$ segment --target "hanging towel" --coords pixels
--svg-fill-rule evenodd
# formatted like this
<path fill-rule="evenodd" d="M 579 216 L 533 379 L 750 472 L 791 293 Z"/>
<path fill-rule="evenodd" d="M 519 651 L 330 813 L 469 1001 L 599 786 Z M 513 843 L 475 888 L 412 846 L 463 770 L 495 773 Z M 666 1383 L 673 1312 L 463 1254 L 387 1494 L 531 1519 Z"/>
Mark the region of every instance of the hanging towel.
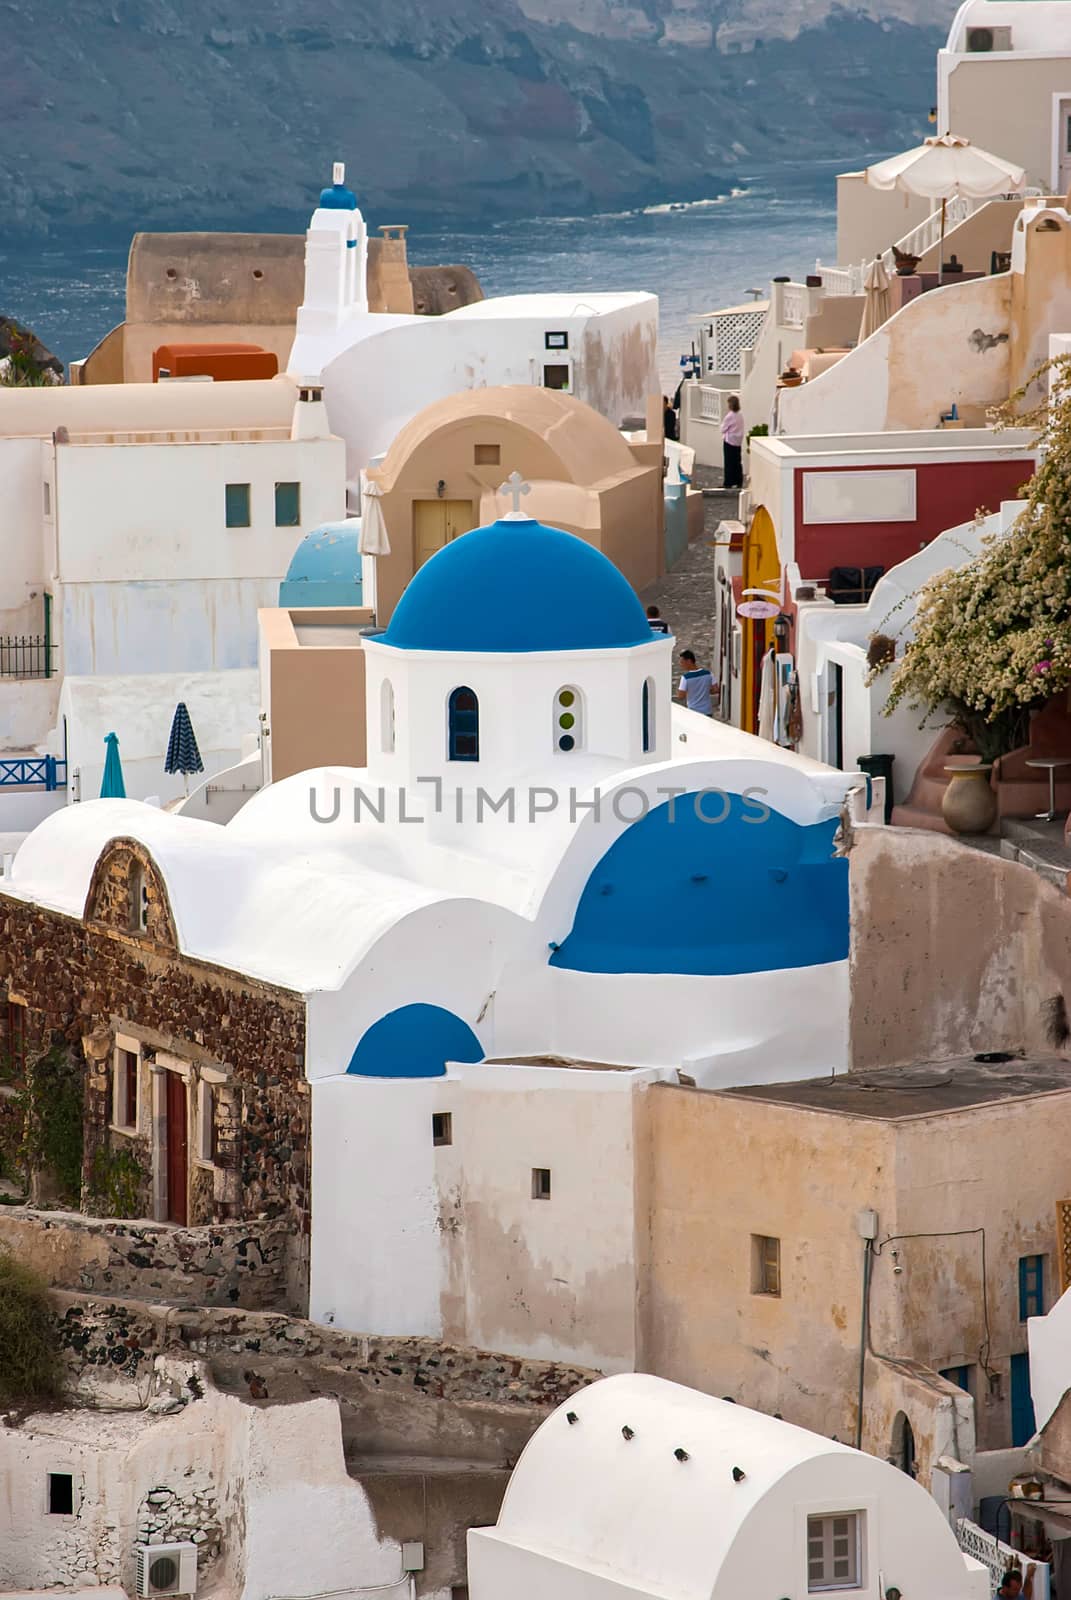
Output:
<path fill-rule="evenodd" d="M 771 648 L 763 659 L 759 704 L 758 727 L 758 736 L 772 742 L 775 734 L 776 692 L 776 680 L 775 651 Z"/>
<path fill-rule="evenodd" d="M 789 683 L 789 700 L 787 720 L 787 734 L 790 745 L 795 749 L 801 744 L 803 733 L 803 719 L 798 670 L 794 669 Z"/>

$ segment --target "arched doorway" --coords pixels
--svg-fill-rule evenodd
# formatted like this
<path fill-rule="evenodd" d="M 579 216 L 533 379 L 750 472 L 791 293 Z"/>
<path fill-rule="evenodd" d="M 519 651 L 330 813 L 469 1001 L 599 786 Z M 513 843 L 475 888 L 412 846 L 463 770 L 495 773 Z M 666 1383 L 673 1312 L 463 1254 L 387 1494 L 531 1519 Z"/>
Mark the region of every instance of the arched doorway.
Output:
<path fill-rule="evenodd" d="M 760 506 L 755 512 L 744 541 L 742 569 L 742 589 L 746 598 L 749 590 L 764 590 L 775 596 L 781 593 L 781 566 L 773 521 L 765 507 Z M 742 645 L 740 726 L 747 732 L 757 732 L 763 658 L 773 640 L 773 621 L 765 619 L 746 618 L 742 619 Z"/>
<path fill-rule="evenodd" d="M 916 1477 L 917 1465 L 915 1438 L 909 1421 L 904 1412 L 899 1412 L 893 1424 L 891 1461 L 897 1468 L 912 1478 Z"/>

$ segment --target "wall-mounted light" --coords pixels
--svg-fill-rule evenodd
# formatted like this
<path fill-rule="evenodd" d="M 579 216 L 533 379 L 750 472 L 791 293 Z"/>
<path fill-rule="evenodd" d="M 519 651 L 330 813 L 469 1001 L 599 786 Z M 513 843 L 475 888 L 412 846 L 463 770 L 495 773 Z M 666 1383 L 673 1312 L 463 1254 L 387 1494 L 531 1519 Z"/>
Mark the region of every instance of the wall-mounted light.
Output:
<path fill-rule="evenodd" d="M 623 1437 L 627 1443 L 634 1438 L 634 1430 L 632 1430 L 630 1426 L 624 1425 L 621 1430 Z"/>
<path fill-rule="evenodd" d="M 444 496 L 446 488 L 446 484 L 445 480 L 439 480 L 436 487 L 436 493 L 438 498 L 442 499 Z"/>

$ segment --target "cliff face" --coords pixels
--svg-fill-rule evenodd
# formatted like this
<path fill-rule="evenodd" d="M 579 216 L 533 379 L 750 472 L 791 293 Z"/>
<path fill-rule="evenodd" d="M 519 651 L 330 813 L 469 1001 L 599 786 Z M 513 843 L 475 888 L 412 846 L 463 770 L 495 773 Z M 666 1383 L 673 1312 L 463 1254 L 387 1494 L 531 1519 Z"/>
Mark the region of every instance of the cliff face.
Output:
<path fill-rule="evenodd" d="M 9 234 L 42 237 L 77 228 L 128 235 L 132 228 L 300 228 L 334 158 L 343 157 L 363 204 L 382 220 L 475 218 L 507 214 L 578 213 L 716 194 L 750 170 L 823 157 L 851 160 L 912 141 L 923 132 L 933 95 L 934 57 L 955 0 L 940 0 L 938 25 L 916 26 L 924 9 L 934 21 L 933 0 L 863 0 L 881 19 L 831 8 L 827 0 L 637 0 L 629 7 L 609 0 L 348 0 L 230 0 L 5 0 L 5 92 L 0 98 L 0 211 Z M 777 37 L 800 24 L 796 39 Z"/>

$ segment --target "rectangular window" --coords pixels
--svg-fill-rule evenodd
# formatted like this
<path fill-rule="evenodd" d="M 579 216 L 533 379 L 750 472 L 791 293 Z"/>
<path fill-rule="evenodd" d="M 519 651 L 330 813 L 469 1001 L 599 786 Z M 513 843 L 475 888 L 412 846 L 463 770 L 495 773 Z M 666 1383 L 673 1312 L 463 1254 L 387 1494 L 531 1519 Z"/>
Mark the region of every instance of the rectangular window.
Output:
<path fill-rule="evenodd" d="M 543 386 L 550 390 L 568 391 L 570 371 L 568 364 L 544 365 Z"/>
<path fill-rule="evenodd" d="M 432 1115 L 432 1122 L 433 1144 L 437 1146 L 447 1146 L 452 1144 L 452 1113 L 438 1113 Z"/>
<path fill-rule="evenodd" d="M 498 466 L 501 462 L 501 447 L 497 445 L 476 444 L 474 448 L 474 465 L 491 465 Z"/>
<path fill-rule="evenodd" d="M 861 1561 L 860 1557 L 862 1513 L 846 1513 L 834 1515 L 808 1517 L 807 1530 L 808 1591 L 812 1593 L 828 1590 L 861 1588 Z"/>
<path fill-rule="evenodd" d="M 551 1169 L 537 1169 L 532 1169 L 532 1199 L 549 1200 L 551 1196 Z"/>
<path fill-rule="evenodd" d="M 1032 1255 L 1019 1258 L 1019 1320 L 1024 1321 L 1031 1317 L 1041 1317 L 1044 1313 L 1044 1255 Z"/>
<path fill-rule="evenodd" d="M 205 1164 L 214 1164 L 216 1159 L 216 1099 L 214 1086 L 203 1078 L 198 1081 L 198 1138 L 197 1149 L 198 1159 Z"/>
<path fill-rule="evenodd" d="M 569 337 L 567 332 L 556 331 L 545 333 L 545 349 L 550 350 L 567 350 L 569 346 Z"/>
<path fill-rule="evenodd" d="M 51 486 L 49 480 L 43 480 L 43 507 L 45 517 L 51 517 Z"/>
<path fill-rule="evenodd" d="M 138 1123 L 138 1053 L 133 1050 L 125 1050 L 121 1044 L 115 1051 L 115 1074 L 112 1092 L 112 1110 L 117 1128 L 129 1128 L 132 1134 Z"/>
<path fill-rule="evenodd" d="M 52 1515 L 74 1515 L 73 1475 L 68 1473 L 48 1473 L 48 1512 Z"/>
<path fill-rule="evenodd" d="M 780 1240 L 773 1237 L 752 1235 L 751 1240 L 752 1266 L 752 1294 L 774 1297 L 781 1297 Z"/>
<path fill-rule="evenodd" d="M 972 1368 L 969 1364 L 941 1370 L 939 1375 L 950 1383 L 968 1393 L 972 1393 Z"/>
<path fill-rule="evenodd" d="M 275 487 L 275 526 L 280 527 L 297 527 L 300 523 L 300 486 L 297 482 L 283 483 L 276 482 Z"/>
<path fill-rule="evenodd" d="M 251 497 L 251 486 L 247 483 L 226 484 L 225 494 L 226 510 L 226 526 L 230 528 L 249 527 L 251 523 L 250 505 Z"/>

